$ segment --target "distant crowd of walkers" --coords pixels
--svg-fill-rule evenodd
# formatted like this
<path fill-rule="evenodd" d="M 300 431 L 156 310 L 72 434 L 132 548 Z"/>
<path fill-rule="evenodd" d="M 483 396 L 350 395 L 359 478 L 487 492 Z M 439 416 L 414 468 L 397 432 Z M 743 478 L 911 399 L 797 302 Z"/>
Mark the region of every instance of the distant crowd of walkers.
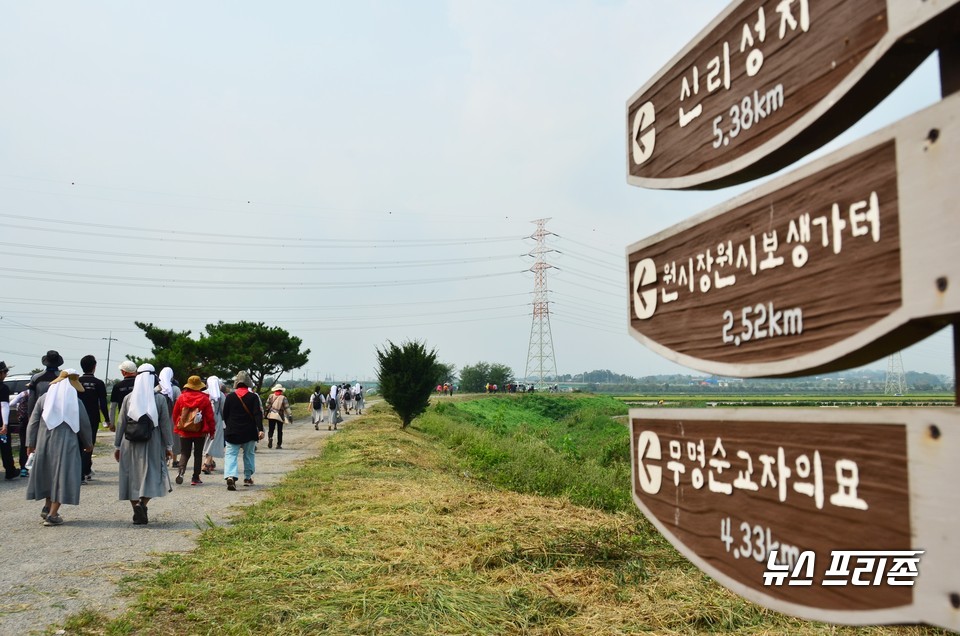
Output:
<path fill-rule="evenodd" d="M 243 486 L 254 486 L 256 445 L 265 435 L 263 420 L 268 420 L 268 447 L 272 449 L 275 432 L 278 450 L 283 448 L 283 425 L 292 423 L 292 411 L 283 386 L 276 383 L 264 405 L 247 371 L 239 371 L 232 380 L 232 390 L 221 378 L 192 376 L 181 387 L 177 385 L 172 369 L 166 366 L 157 373 L 153 365 L 125 361 L 119 366 L 123 379 L 113 385 L 108 406 L 106 384 L 94 376 L 97 362 L 92 354 L 80 359 L 82 374 L 73 369 L 60 370 L 65 360 L 53 349 L 41 358 L 44 370 L 32 376 L 25 390 L 13 397 L 3 381 L 11 368 L 0 361 L 0 454 L 7 479 L 27 478 L 26 499 L 44 502 L 40 512 L 45 526 L 62 525 L 61 504 L 79 505 L 81 486 L 93 479 L 92 456 L 101 419 L 114 436 L 114 458 L 119 464 L 119 499 L 131 504 L 134 525 L 147 525 L 149 500 L 172 492 L 173 483 L 182 484 L 192 457 L 191 486 L 202 485 L 201 474 L 212 474 L 221 458 L 227 490 L 235 491 L 240 480 L 239 465 L 243 465 Z M 333 430 L 341 420 L 340 408 L 363 410 L 362 386 L 333 386 L 318 405 L 312 400 L 314 428 L 328 417 Z M 20 470 L 15 467 L 8 424 L 12 409 L 16 409 L 20 424 Z"/>
<path fill-rule="evenodd" d="M 348 383 L 330 385 L 329 391 L 325 393 L 320 386 L 316 386 L 310 400 L 312 415 L 312 421 L 317 431 L 322 422 L 327 422 L 327 430 L 337 430 L 338 425 L 342 420 L 341 409 L 348 414 L 353 411 L 361 415 L 364 406 L 363 387 L 359 382 L 352 386 Z"/>

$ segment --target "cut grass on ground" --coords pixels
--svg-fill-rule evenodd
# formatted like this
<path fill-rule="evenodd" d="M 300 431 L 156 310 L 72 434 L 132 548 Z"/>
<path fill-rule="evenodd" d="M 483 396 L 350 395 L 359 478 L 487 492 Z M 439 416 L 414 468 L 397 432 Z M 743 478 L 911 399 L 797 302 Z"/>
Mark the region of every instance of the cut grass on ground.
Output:
<path fill-rule="evenodd" d="M 573 505 L 565 498 L 517 494 L 462 475 L 454 453 L 418 430 L 401 431 L 397 417 L 380 409 L 329 439 L 321 455 L 293 472 L 262 501 L 242 511 L 230 527 L 206 529 L 193 553 L 167 555 L 159 562 L 145 563 L 124 583 L 132 602 L 128 612 L 114 619 L 90 613 L 74 616 L 65 627 L 68 634 L 371 634 L 570 635 L 739 633 L 746 634 L 926 634 L 925 628 L 839 628 L 795 620 L 753 605 L 724 590 L 690 565 L 633 513 L 612 514 Z"/>

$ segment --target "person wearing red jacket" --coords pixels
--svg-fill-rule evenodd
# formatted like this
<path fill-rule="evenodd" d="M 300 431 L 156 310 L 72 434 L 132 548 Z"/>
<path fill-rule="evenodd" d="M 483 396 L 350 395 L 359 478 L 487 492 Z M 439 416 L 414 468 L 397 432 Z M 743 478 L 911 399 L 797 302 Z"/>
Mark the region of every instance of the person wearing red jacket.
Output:
<path fill-rule="evenodd" d="M 183 477 L 191 452 L 194 459 L 191 485 L 201 485 L 200 475 L 204 442 L 207 436 L 215 436 L 216 422 L 209 395 L 202 392 L 206 387 L 199 376 L 190 376 L 174 406 L 173 413 L 174 433 L 181 438 L 181 451 L 178 476 L 174 479 L 178 485 L 183 483 Z"/>

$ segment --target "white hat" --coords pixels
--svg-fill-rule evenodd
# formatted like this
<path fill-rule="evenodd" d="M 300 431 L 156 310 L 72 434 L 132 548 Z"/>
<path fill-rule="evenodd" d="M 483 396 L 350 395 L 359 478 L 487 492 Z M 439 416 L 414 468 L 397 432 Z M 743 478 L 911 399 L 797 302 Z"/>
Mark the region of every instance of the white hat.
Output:
<path fill-rule="evenodd" d="M 119 370 L 123 372 L 132 373 L 137 373 L 137 366 L 133 362 L 128 360 L 124 360 L 119 366 Z"/>
<path fill-rule="evenodd" d="M 273 386 L 270 390 L 271 392 L 280 391 L 282 392 L 285 391 L 284 387 L 280 384 L 278 383 Z"/>

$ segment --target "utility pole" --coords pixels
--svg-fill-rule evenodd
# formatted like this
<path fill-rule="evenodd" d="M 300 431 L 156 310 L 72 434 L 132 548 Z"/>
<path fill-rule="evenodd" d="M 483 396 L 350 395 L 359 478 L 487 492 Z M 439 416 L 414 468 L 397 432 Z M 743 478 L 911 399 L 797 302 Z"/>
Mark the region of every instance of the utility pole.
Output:
<path fill-rule="evenodd" d="M 529 238 L 537 240 L 537 245 L 529 255 L 536 259 L 530 270 L 535 273 L 535 284 L 533 302 L 533 315 L 526 367 L 524 377 L 528 377 L 532 373 L 537 378 L 536 387 L 541 391 L 547 387 L 546 376 L 551 373 L 555 380 L 557 374 L 549 315 L 549 304 L 546 271 L 554 266 L 547 264 L 545 254 L 554 250 L 546 248 L 546 237 L 553 234 L 545 229 L 545 225 L 549 218 L 544 218 L 533 221 L 538 228 Z"/>
<path fill-rule="evenodd" d="M 112 331 L 109 332 L 109 337 L 100 339 L 108 341 L 108 347 L 106 363 L 104 371 L 104 381 L 107 382 L 110 365 L 110 356 L 112 341 L 118 340 L 112 337 Z"/>

